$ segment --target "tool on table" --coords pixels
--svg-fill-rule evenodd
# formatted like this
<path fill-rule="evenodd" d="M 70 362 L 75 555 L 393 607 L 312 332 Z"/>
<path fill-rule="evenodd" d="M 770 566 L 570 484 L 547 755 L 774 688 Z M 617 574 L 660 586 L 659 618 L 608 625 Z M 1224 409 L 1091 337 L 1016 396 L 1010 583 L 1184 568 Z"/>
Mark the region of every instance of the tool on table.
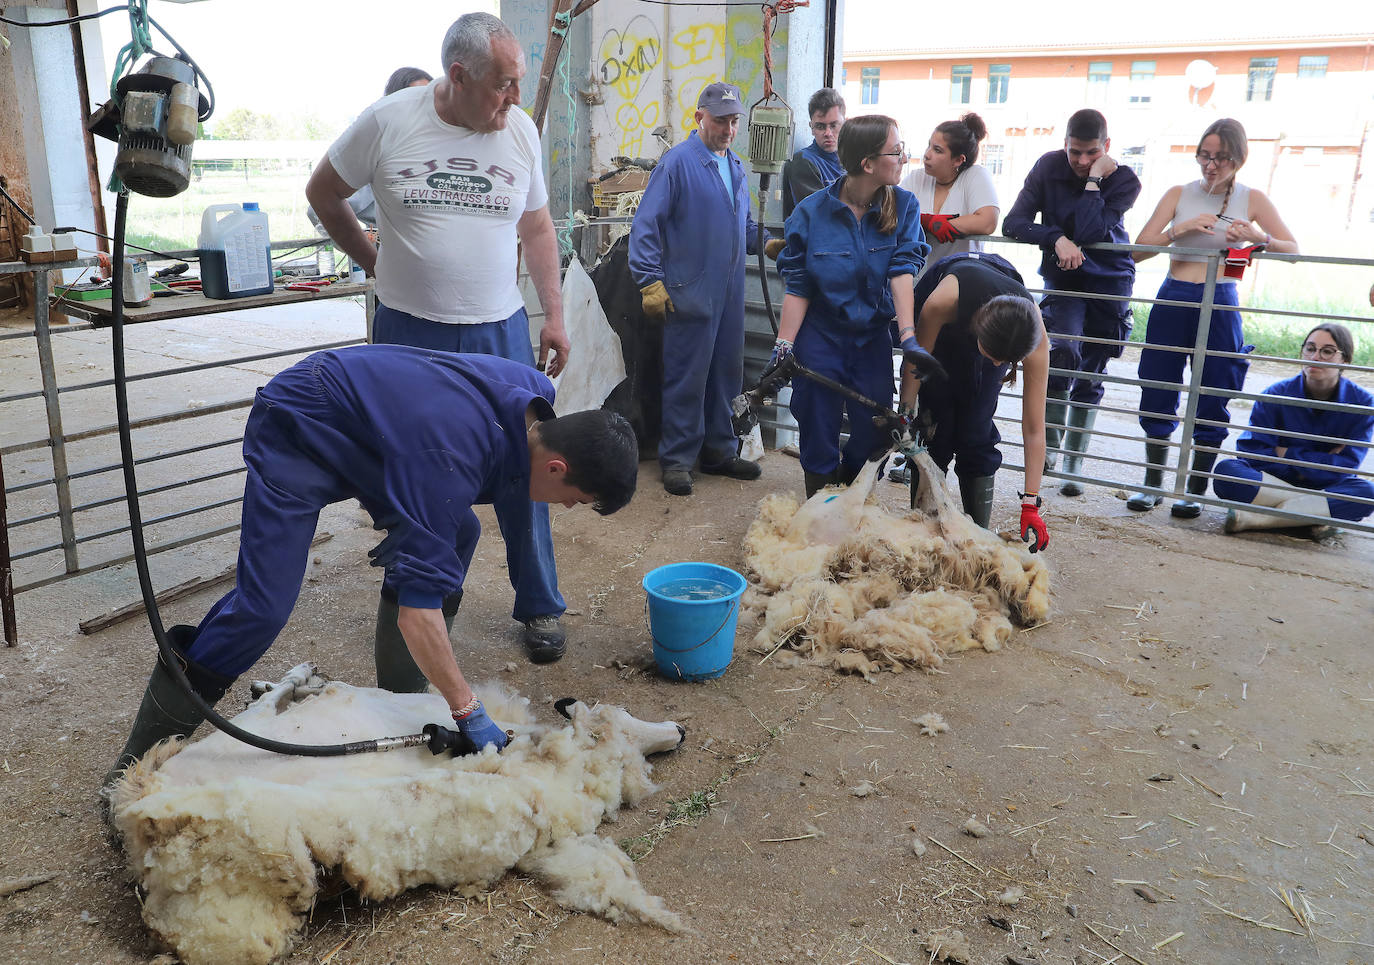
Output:
<path fill-rule="evenodd" d="M 324 276 L 314 279 L 308 279 L 292 282 L 283 287 L 288 291 L 302 291 L 317 292 L 331 285 L 338 280 L 338 276 Z"/>

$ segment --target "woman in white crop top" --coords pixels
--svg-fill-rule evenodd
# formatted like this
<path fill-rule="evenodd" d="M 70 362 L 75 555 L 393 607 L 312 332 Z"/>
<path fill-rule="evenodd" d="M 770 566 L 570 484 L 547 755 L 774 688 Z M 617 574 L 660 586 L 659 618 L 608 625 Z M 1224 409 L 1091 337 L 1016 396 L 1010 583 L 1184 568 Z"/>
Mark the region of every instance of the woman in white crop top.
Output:
<path fill-rule="evenodd" d="M 915 195 L 919 201 L 921 224 L 931 249 L 925 263 L 927 268 L 946 255 L 982 250 L 982 243 L 968 237 L 994 234 L 998 222 L 999 206 L 995 187 L 988 171 L 977 163 L 979 144 L 988 135 L 985 123 L 978 114 L 970 112 L 959 119 L 940 123 L 932 133 L 922 159 L 922 166 L 907 175 L 899 185 Z"/>
<path fill-rule="evenodd" d="M 1241 123 L 1224 117 L 1206 129 L 1196 151 L 1201 179 L 1168 189 L 1135 243 L 1165 247 L 1224 249 L 1263 245 L 1270 252 L 1297 253 L 1297 243 L 1270 200 L 1261 192 L 1237 183 L 1236 175 L 1248 156 L 1248 141 Z M 1201 302 L 1207 278 L 1208 261 L 1206 255 L 1172 252 L 1169 272 L 1156 297 L 1161 300 L 1191 302 L 1192 306 L 1154 305 L 1150 313 L 1138 370 L 1140 379 L 1180 385 L 1190 354 L 1147 346 L 1193 347 L 1197 342 Z M 1216 357 L 1213 352 L 1245 354 L 1235 280 L 1217 277 L 1201 381 L 1204 386 L 1234 392 L 1242 389 L 1248 364 L 1243 358 Z M 1128 508 L 1145 512 L 1162 502 L 1162 496 L 1148 490 L 1161 489 L 1170 436 L 1178 424 L 1179 389 L 1141 387 L 1140 422 L 1146 436 L 1146 490 L 1129 498 Z M 1205 495 L 1218 449 L 1228 433 L 1228 397 L 1203 394 L 1198 398 L 1192 463 L 1186 486 L 1189 495 Z M 1200 502 L 1180 499 L 1170 510 L 1175 517 L 1194 518 L 1202 512 Z M 1134 253 L 1137 262 L 1152 256 L 1146 253 Z"/>

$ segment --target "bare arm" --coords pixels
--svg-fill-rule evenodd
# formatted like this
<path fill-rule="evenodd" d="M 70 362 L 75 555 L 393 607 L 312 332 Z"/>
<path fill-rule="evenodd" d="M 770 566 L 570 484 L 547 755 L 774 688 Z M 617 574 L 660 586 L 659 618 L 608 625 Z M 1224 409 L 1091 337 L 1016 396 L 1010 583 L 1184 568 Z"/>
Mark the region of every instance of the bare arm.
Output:
<path fill-rule="evenodd" d="M 1228 228 L 1226 236 L 1228 242 L 1258 244 L 1267 242 L 1267 251 L 1295 254 L 1299 252 L 1299 247 L 1291 231 L 1284 222 L 1270 199 L 1260 191 L 1252 189 L 1250 193 L 1249 210 L 1249 221 L 1235 221 Z"/>
<path fill-rule="evenodd" d="M 809 306 L 810 299 L 799 295 L 785 293 L 783 302 L 777 338 L 794 342 L 800 329 Z"/>
<path fill-rule="evenodd" d="M 1162 198 L 1147 223 L 1135 239 L 1135 244 L 1165 247 L 1173 242 L 1167 230 L 1176 210 L 1181 191 L 1181 186 L 1174 186 L 1169 189 Z M 1153 253 L 1133 252 L 1132 256 L 1136 263 L 1153 257 Z"/>
<path fill-rule="evenodd" d="M 990 235 L 995 233 L 998 219 L 999 209 L 996 205 L 986 205 L 969 214 L 962 214 L 953 219 L 950 223 L 964 235 Z"/>
<path fill-rule="evenodd" d="M 369 275 L 375 275 L 377 248 L 367 237 L 361 225 L 347 201 L 355 190 L 337 173 L 326 155 L 318 164 L 306 185 L 305 193 L 327 235 L 358 265 Z"/>
<path fill-rule="evenodd" d="M 1022 390 L 1022 428 L 1025 463 L 1024 492 L 1039 494 L 1046 452 L 1045 423 L 1045 407 L 1049 362 L 1049 338 L 1040 320 L 1041 336 L 1039 343 L 1022 362 L 1023 385 Z M 1038 306 L 1035 313 L 1039 316 Z"/>
<path fill-rule="evenodd" d="M 525 261 L 545 315 L 540 334 L 540 342 L 536 365 L 541 368 L 547 363 L 547 374 L 551 377 L 557 376 L 565 366 L 571 347 L 564 328 L 562 313 L 560 270 L 557 240 L 547 205 L 539 209 L 525 212 L 517 223 L 517 232 L 524 250 Z M 548 358 L 551 351 L 554 358 Z"/>
<path fill-rule="evenodd" d="M 899 341 L 914 332 L 914 276 L 910 274 L 902 274 L 892 277 L 889 281 L 899 332 Z"/>
<path fill-rule="evenodd" d="M 410 653 L 419 669 L 444 697 L 453 712 L 459 711 L 472 699 L 473 693 L 457 665 L 440 609 L 420 609 L 401 605 L 398 614 L 398 624 Z"/>

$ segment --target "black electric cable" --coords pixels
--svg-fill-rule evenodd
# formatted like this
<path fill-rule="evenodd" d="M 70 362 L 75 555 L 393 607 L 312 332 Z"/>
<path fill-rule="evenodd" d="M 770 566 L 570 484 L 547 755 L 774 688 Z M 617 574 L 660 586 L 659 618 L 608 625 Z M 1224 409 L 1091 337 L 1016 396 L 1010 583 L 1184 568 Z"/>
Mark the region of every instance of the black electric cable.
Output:
<path fill-rule="evenodd" d="M 27 27 L 69 25 L 97 19 L 113 13 L 123 12 L 129 9 L 128 4 L 101 10 L 94 13 L 56 20 L 46 21 L 17 21 L 0 16 L 0 22 L 14 26 Z"/>
<path fill-rule="evenodd" d="M 156 249 L 149 248 L 125 241 L 124 247 L 130 248 L 156 255 L 161 258 L 176 261 L 198 261 L 197 256 L 169 254 Z M 63 226 L 52 229 L 51 234 L 68 233 L 80 233 L 87 234 L 113 242 L 114 240 L 111 236 L 89 229 L 72 226 Z"/>
<path fill-rule="evenodd" d="M 297 756 L 320 757 L 344 756 L 415 745 L 420 735 L 401 738 L 384 738 L 330 745 L 298 745 L 266 738 L 244 730 L 218 714 L 191 685 L 182 666 L 182 656 L 177 653 L 166 636 L 148 566 L 133 453 L 128 408 L 124 346 L 123 275 L 123 239 L 127 218 L 128 193 L 119 192 L 116 208 L 111 323 L 116 410 L 134 558 L 146 613 L 163 662 L 177 683 L 207 720 L 220 730 L 244 743 L 274 753 Z M 429 724 L 424 733 L 443 750 L 445 740 L 455 739 L 456 735 L 444 728 Z M 430 750 L 439 753 L 431 742 Z"/>
<path fill-rule="evenodd" d="M 764 232 L 764 218 L 770 174 L 760 173 L 759 214 L 757 221 L 756 253 L 761 285 L 766 309 L 775 339 L 779 332 L 779 324 L 773 308 L 766 267 Z"/>
<path fill-rule="evenodd" d="M 0 193 L 15 209 L 28 220 L 30 224 L 37 225 L 36 219 L 27 211 L 7 192 L 3 186 L 0 186 Z"/>

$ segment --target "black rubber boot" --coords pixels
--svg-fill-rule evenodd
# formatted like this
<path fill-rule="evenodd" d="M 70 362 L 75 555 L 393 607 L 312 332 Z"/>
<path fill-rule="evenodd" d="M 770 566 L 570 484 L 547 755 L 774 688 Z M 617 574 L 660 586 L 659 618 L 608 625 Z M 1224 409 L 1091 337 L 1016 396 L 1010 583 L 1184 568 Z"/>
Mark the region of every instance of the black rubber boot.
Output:
<path fill-rule="evenodd" d="M 1146 440 L 1145 444 L 1146 466 L 1144 481 L 1145 487 L 1162 488 L 1164 465 L 1168 455 L 1169 448 L 1165 443 Z M 1127 499 L 1127 508 L 1136 511 L 1147 511 L 1152 509 L 1163 501 L 1162 495 L 1145 492 L 1140 492 Z"/>
<path fill-rule="evenodd" d="M 186 694 L 159 655 L 148 682 L 129 737 L 114 765 L 105 776 L 102 787 L 107 788 L 119 778 L 124 769 L 138 760 L 160 741 L 172 737 L 189 737 L 205 718 L 190 696 Z M 167 631 L 169 639 L 181 659 L 183 668 L 194 690 L 211 706 L 221 699 L 235 679 L 207 669 L 184 657 L 184 653 L 195 639 L 197 628 L 187 625 L 177 625 Z"/>
<path fill-rule="evenodd" d="M 1196 474 L 1210 472 L 1216 460 L 1216 454 L 1211 452 L 1202 452 L 1195 449 L 1192 454 L 1191 466 L 1192 470 L 1186 482 L 1186 491 L 1191 495 L 1204 495 L 1209 487 L 1210 480 L 1208 476 Z M 1197 518 L 1201 513 L 1202 507 L 1201 503 L 1189 500 L 1178 500 L 1171 507 L 1171 515 L 1177 518 L 1190 519 Z"/>
<path fill-rule="evenodd" d="M 989 525 L 994 494 L 995 476 L 965 477 L 958 478 L 962 504 L 965 513 L 978 525 L 986 529 Z"/>
<path fill-rule="evenodd" d="M 1059 453 L 1055 450 L 1060 449 L 1064 431 L 1061 427 L 1066 424 L 1069 394 L 1066 390 L 1062 392 L 1048 392 L 1045 410 L 1045 430 L 1046 440 L 1045 471 L 1052 471 L 1057 467 Z"/>
<path fill-rule="evenodd" d="M 1077 405 L 1069 407 L 1068 420 L 1069 428 L 1064 437 L 1065 456 L 1063 470 L 1067 474 L 1077 474 L 1081 472 L 1084 454 L 1088 447 L 1098 409 Z M 1068 480 L 1061 485 L 1061 493 L 1066 496 L 1080 496 L 1083 492 L 1082 484 L 1074 480 Z"/>
<path fill-rule="evenodd" d="M 415 663 L 398 625 L 399 605 L 393 591 L 384 586 L 378 606 L 374 639 L 374 655 L 378 688 L 395 693 L 422 693 L 428 691 L 429 681 Z M 461 589 L 443 599 L 442 608 L 443 618 L 447 630 L 451 633 L 454 620 L 462 598 Z"/>
<path fill-rule="evenodd" d="M 839 471 L 828 473 L 814 473 L 804 471 L 804 486 L 807 499 L 827 486 L 839 484 Z"/>

